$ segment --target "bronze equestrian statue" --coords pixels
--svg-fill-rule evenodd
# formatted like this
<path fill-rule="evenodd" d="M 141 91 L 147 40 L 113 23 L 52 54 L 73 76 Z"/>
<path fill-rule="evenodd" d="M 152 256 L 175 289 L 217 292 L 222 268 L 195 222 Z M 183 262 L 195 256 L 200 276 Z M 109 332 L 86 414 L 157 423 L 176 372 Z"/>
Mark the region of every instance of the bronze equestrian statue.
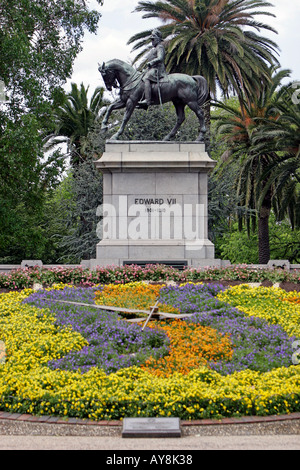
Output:
<path fill-rule="evenodd" d="M 200 132 L 196 141 L 203 143 L 206 131 L 203 111 L 201 107 L 207 99 L 208 95 L 208 86 L 204 77 L 200 76 L 191 76 L 179 73 L 169 74 L 166 73 L 164 64 L 165 52 L 160 31 L 156 29 L 152 31 L 152 46 L 153 46 L 147 59 L 147 68 L 144 72 L 139 72 L 130 65 L 120 60 L 116 59 L 110 61 L 99 66 L 99 70 L 102 76 L 108 91 L 111 91 L 113 87 L 120 88 L 120 96 L 118 100 L 110 105 L 107 110 L 102 123 L 102 130 L 106 131 L 108 128 L 108 120 L 113 110 L 126 108 L 124 118 L 119 130 L 111 138 L 111 140 L 117 140 L 122 134 L 135 108 L 138 107 L 146 108 L 151 105 L 157 105 L 172 101 L 175 107 L 177 115 L 177 121 L 174 127 L 164 140 L 167 141 L 173 138 L 185 119 L 185 114 L 184 110 L 186 105 L 195 113 L 199 121 L 200 127 Z"/>

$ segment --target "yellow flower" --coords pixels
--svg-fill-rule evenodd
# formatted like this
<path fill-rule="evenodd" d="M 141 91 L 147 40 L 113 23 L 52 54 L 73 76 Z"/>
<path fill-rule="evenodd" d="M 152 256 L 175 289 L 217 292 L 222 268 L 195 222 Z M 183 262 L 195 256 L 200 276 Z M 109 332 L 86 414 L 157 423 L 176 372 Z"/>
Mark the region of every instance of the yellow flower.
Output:
<path fill-rule="evenodd" d="M 50 359 L 61 357 L 72 349 L 79 349 L 86 344 L 85 340 L 70 328 L 60 329 L 56 328 L 54 315 L 47 309 L 42 311 L 34 307 L 21 303 L 32 291 L 26 290 L 19 293 L 0 294 L 0 337 L 7 345 L 7 362 L 0 365 L 0 383 L 1 409 L 8 411 L 26 410 L 31 413 L 49 414 L 56 413 L 65 416 L 72 415 L 89 417 L 96 420 L 107 419 L 111 416 L 121 418 L 130 412 L 134 415 L 145 415 L 145 409 L 150 403 L 156 416 L 168 416 L 182 413 L 193 418 L 228 416 L 240 413 L 251 414 L 253 409 L 259 414 L 289 413 L 295 411 L 300 411 L 299 401 L 300 391 L 300 366 L 283 367 L 264 373 L 247 370 L 224 376 L 204 366 L 198 367 L 185 374 L 176 371 L 167 376 L 154 376 L 148 371 L 136 366 L 120 370 L 107 376 L 101 369 L 93 368 L 85 373 L 49 369 L 47 363 Z M 280 289 L 264 288 L 251 288 L 244 286 L 238 286 L 220 293 L 218 297 L 236 306 L 249 315 L 260 316 L 270 322 L 281 324 L 289 334 L 296 334 L 300 338 L 299 303 L 290 301 L 296 294 L 288 294 Z M 14 404 L 9 400 L 11 396 L 15 397 Z M 125 288 L 118 291 L 126 292 Z"/>

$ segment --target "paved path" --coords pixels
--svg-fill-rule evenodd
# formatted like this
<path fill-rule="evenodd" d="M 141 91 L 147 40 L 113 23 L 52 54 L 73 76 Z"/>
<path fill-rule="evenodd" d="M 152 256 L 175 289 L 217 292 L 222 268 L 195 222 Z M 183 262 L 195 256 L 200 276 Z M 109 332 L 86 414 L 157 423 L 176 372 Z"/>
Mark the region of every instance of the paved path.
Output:
<path fill-rule="evenodd" d="M 177 451 L 226 450 L 300 450 L 300 412 L 286 415 L 259 417 L 229 418 L 220 421 L 212 420 L 202 420 L 189 422 L 181 421 L 182 437 L 178 438 L 129 438 L 122 438 L 122 425 L 120 421 L 98 422 L 73 418 L 65 419 L 47 416 L 41 417 L 24 414 L 0 412 L 0 450 L 99 450 L 107 453 L 100 452 L 100 460 L 105 463 L 104 457 L 108 454 L 113 455 L 115 451 L 126 451 L 128 455 L 141 451 L 153 452 L 158 451 L 173 451 L 173 455 Z"/>
<path fill-rule="evenodd" d="M 106 436 L 16 436 L 0 435 L 0 450 L 103 450 L 107 451 L 122 450 L 132 450 L 134 456 L 138 451 L 151 450 L 149 451 L 162 450 L 166 451 L 171 450 L 185 451 L 198 450 L 300 450 L 300 435 L 275 435 L 253 436 L 188 436 L 179 438 L 159 439 L 125 439 L 120 437 Z"/>

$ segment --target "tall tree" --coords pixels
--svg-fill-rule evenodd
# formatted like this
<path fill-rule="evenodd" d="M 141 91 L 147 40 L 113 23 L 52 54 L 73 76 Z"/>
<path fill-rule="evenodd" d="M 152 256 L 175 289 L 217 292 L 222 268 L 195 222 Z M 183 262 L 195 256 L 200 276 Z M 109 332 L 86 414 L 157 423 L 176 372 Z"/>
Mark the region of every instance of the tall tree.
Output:
<path fill-rule="evenodd" d="M 88 3 L 83 0 L 0 0 L 0 80 L 5 87 L 5 92 L 10 101 L 0 104 L 0 258 L 8 262 L 19 262 L 23 259 L 41 257 L 43 252 L 40 222 L 45 196 L 57 183 L 64 165 L 58 151 L 46 156 L 43 150 L 43 136 L 52 126 L 53 109 L 60 104 L 63 96 L 62 86 L 71 75 L 74 60 L 81 48 L 81 41 L 86 30 L 95 34 L 100 13 L 88 8 Z M 96 0 L 100 5 L 103 0 Z"/>
<path fill-rule="evenodd" d="M 71 75 L 73 63 L 76 56 L 81 49 L 81 43 L 85 29 L 95 34 L 100 13 L 94 10 L 90 11 L 85 0 L 37 0 L 1 0 L 0 9 L 0 79 L 4 82 L 10 98 L 9 109 L 15 117 L 22 111 L 33 110 L 42 114 L 46 111 L 43 104 L 54 99 L 61 86 Z M 98 4 L 102 4 L 102 0 L 97 0 Z"/>
<path fill-rule="evenodd" d="M 278 220 L 282 220 L 287 212 L 293 229 L 300 226 L 300 100 L 297 98 L 295 90 L 298 85 L 297 81 L 284 86 L 279 90 L 272 112 L 274 119 L 262 119 L 260 127 L 260 132 L 255 136 L 254 141 L 256 145 L 256 152 L 263 152 L 267 149 L 275 149 L 278 157 L 266 168 L 265 177 L 267 183 L 261 196 L 262 198 L 272 185 L 274 189 L 274 199 L 277 206 L 276 214 Z"/>
<path fill-rule="evenodd" d="M 271 13 L 263 9 L 273 6 L 268 2 L 261 0 L 160 0 L 158 1 L 140 1 L 135 10 L 145 12 L 143 18 L 157 18 L 164 23 L 160 28 L 167 47 L 166 63 L 168 71 L 186 73 L 193 75 L 200 74 L 206 78 L 212 95 L 216 95 L 218 84 L 224 94 L 233 90 L 239 95 L 251 95 L 253 87 L 260 85 L 261 80 L 268 80 L 268 67 L 277 61 L 275 54 L 277 47 L 273 41 L 256 33 L 262 30 L 275 31 L 271 26 L 256 19 L 258 15 L 275 16 Z M 134 43 L 133 50 L 143 49 L 136 57 L 136 61 L 144 57 L 147 51 L 150 40 L 151 31 L 145 31 L 135 35 L 129 40 L 129 44 Z"/>
<path fill-rule="evenodd" d="M 258 218 L 259 262 L 264 265 L 269 261 L 270 255 L 269 230 L 269 221 L 272 205 L 275 201 L 274 196 L 274 184 L 269 184 L 270 177 L 267 173 L 268 168 L 278 161 L 278 155 L 275 150 L 274 146 L 263 146 L 258 150 L 258 138 L 263 142 L 264 136 L 263 131 L 266 121 L 273 122 L 277 117 L 274 112 L 277 95 L 276 91 L 280 88 L 281 80 L 289 75 L 289 71 L 285 70 L 270 69 L 271 81 L 262 86 L 253 96 L 253 100 L 250 105 L 246 99 L 243 104 L 234 106 L 227 104 L 217 104 L 226 112 L 216 118 L 219 132 L 227 142 L 229 150 L 226 155 L 227 159 L 227 164 L 238 159 L 240 167 L 235 183 L 240 206 L 249 209 L 246 214 L 239 210 L 240 229 L 245 221 L 249 230 L 252 222 L 254 228 Z"/>
<path fill-rule="evenodd" d="M 49 234 L 51 251 L 49 249 L 50 262 L 80 263 L 82 259 L 90 259 L 96 257 L 96 246 L 99 241 L 97 234 L 97 226 L 99 222 L 99 218 L 97 209 L 102 202 L 102 174 L 95 167 L 92 155 L 91 148 L 88 157 L 75 169 L 70 169 L 66 177 L 58 188 L 53 192 L 53 196 L 49 198 L 45 213 L 44 224 L 48 229 Z"/>

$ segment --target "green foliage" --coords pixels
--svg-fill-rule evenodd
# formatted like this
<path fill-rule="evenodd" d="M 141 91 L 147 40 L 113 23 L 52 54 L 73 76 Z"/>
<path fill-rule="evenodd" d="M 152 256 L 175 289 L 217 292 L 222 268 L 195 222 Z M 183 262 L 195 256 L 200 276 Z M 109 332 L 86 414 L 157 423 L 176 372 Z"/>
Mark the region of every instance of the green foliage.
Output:
<path fill-rule="evenodd" d="M 90 11 L 83 0 L 41 0 L 37 1 L 25 0 L 2 0 L 0 7 L 0 21 L 1 25 L 0 38 L 0 78 L 4 81 L 11 100 L 11 109 L 15 112 L 21 109 L 32 108 L 40 111 L 46 101 L 52 101 L 56 94 L 57 89 L 70 77 L 74 60 L 81 48 L 81 41 L 85 30 L 95 33 L 100 15 L 98 11 Z M 100 5 L 102 0 L 97 0 Z"/>
<path fill-rule="evenodd" d="M 245 228 L 240 232 L 237 223 L 234 223 L 230 231 L 224 233 L 223 237 L 217 239 L 216 244 L 216 250 L 222 259 L 227 259 L 233 264 L 238 264 L 242 263 L 251 264 L 258 264 L 259 262 L 257 247 L 258 243 L 258 234 L 257 230 L 248 234 Z M 300 230 L 292 230 L 289 222 L 285 220 L 280 223 L 276 222 L 273 212 L 270 219 L 270 247 L 271 259 L 286 259 L 295 264 L 300 264 Z"/>
<path fill-rule="evenodd" d="M 53 128 L 53 110 L 62 103 L 63 97 L 62 86 L 71 75 L 73 62 L 81 47 L 81 41 L 85 30 L 95 34 L 100 13 L 89 10 L 84 0 L 38 0 L 2 0 L 0 6 L 0 79 L 4 84 L 9 101 L 0 105 L 0 258 L 4 262 L 18 263 L 23 259 L 44 258 L 48 246 L 47 229 L 43 224 L 45 200 L 58 183 L 65 166 L 64 157 L 59 150 L 45 154 L 43 137 Z M 103 0 L 97 0 L 100 5 Z"/>
<path fill-rule="evenodd" d="M 258 222 L 259 233 L 258 244 L 259 254 L 259 260 L 261 264 L 267 263 L 270 258 L 269 227 L 269 219 L 271 208 L 278 214 L 278 207 L 281 206 L 281 218 L 290 213 L 292 192 L 290 192 L 284 204 L 275 197 L 275 182 L 268 170 L 278 164 L 279 158 L 274 145 L 269 145 L 265 138 L 265 131 L 278 117 L 277 105 L 279 101 L 278 97 L 282 79 L 290 75 L 288 70 L 278 70 L 275 66 L 269 69 L 270 81 L 259 88 L 249 101 L 246 97 L 240 99 L 240 107 L 231 106 L 231 103 L 215 103 L 224 112 L 215 116 L 218 131 L 228 145 L 227 160 L 223 166 L 230 164 L 236 160 L 239 165 L 239 171 L 236 176 L 234 183 L 241 208 L 247 208 L 247 211 L 237 210 L 240 230 L 245 222 L 249 234 L 251 225 L 254 231 Z M 287 178 L 291 182 L 291 174 Z"/>
<path fill-rule="evenodd" d="M 79 87 L 72 82 L 70 92 L 65 95 L 64 102 L 54 111 L 54 132 L 48 135 L 46 139 L 46 149 L 55 148 L 58 144 L 67 143 L 68 152 L 71 157 L 71 166 L 77 166 L 87 158 L 88 146 L 88 134 L 99 121 L 105 105 L 109 102 L 103 97 L 105 88 L 99 87 L 95 88 L 89 103 L 88 100 L 88 91 L 89 87 L 85 88 L 83 84 Z"/>
<path fill-rule="evenodd" d="M 239 263 L 252 264 L 250 263 L 259 264 L 258 255 L 258 249 L 257 251 L 258 239 L 257 232 L 248 234 L 246 230 L 239 231 L 236 223 L 235 223 L 232 230 L 224 233 L 223 237 L 218 239 L 216 245 L 216 251 L 219 255 L 221 259 L 229 260 L 233 264 L 241 264 Z"/>
<path fill-rule="evenodd" d="M 89 157 L 85 162 L 81 163 L 76 170 L 70 171 L 68 175 L 47 202 L 47 209 L 44 219 L 44 226 L 48 227 L 48 236 L 51 243 L 48 252 L 48 262 L 73 263 L 80 263 L 82 259 L 88 259 L 95 258 L 95 254 L 96 244 L 100 241 L 97 237 L 97 225 L 99 221 L 97 214 L 97 208 L 102 202 L 102 174 L 95 169 L 93 160 Z"/>
<path fill-rule="evenodd" d="M 267 279 L 273 282 L 286 282 L 299 283 L 300 279 L 298 270 L 290 271 L 280 269 L 253 269 L 243 266 L 232 266 L 220 268 L 212 268 L 202 269 L 188 268 L 184 270 L 178 270 L 171 267 L 160 265 L 149 265 L 144 268 L 134 265 L 126 265 L 128 266 L 104 267 L 100 267 L 94 270 L 91 270 L 81 266 L 74 268 L 61 267 L 49 269 L 39 267 L 13 270 L 9 273 L 0 273 L 0 288 L 6 288 L 12 290 L 18 289 L 31 288 L 35 282 L 48 286 L 58 283 L 78 285 L 89 287 L 100 284 L 125 284 L 129 282 L 146 281 L 159 282 L 172 280 L 176 282 L 203 281 L 223 281 L 262 282 Z"/>
<path fill-rule="evenodd" d="M 276 151 L 276 159 L 266 168 L 264 176 L 267 182 L 261 196 L 262 199 L 271 186 L 273 190 L 273 200 L 278 220 L 283 220 L 287 212 L 292 226 L 293 227 L 300 227 L 300 116 L 300 102 L 295 96 L 296 82 L 281 87 L 276 97 L 276 101 L 273 103 L 272 114 L 276 118 L 263 121 L 258 135 L 254 137 L 254 142 L 257 153 L 261 153 L 267 149 L 272 149 Z"/>
<path fill-rule="evenodd" d="M 73 177 L 71 172 L 68 173 L 54 190 L 47 195 L 44 206 L 43 216 L 41 221 L 41 225 L 47 238 L 47 249 L 43 254 L 42 259 L 45 264 L 57 263 L 64 254 L 64 251 L 61 246 L 63 238 L 68 235 L 70 231 L 70 227 L 68 221 L 70 210 L 73 211 L 75 207 L 74 195 L 72 189 Z"/>
<path fill-rule="evenodd" d="M 209 239 L 214 243 L 225 233 L 229 230 L 230 225 L 235 218 L 235 212 L 238 207 L 238 198 L 237 198 L 232 185 L 233 180 L 237 171 L 236 166 L 228 167 L 221 178 L 219 175 L 219 167 L 217 166 L 215 170 L 210 174 L 208 182 L 208 223 Z"/>
<path fill-rule="evenodd" d="M 6 130 L 0 137 L 0 221 L 1 225 L 0 236 L 0 262 L 8 262 L 12 263 L 41 256 L 46 243 L 45 234 L 40 225 L 42 218 L 46 187 L 49 191 L 57 184 L 58 176 L 64 167 L 64 161 L 60 159 L 57 152 L 47 159 L 43 156 L 41 138 L 39 134 L 39 124 L 34 114 L 28 113 L 16 123 L 8 120 Z"/>

